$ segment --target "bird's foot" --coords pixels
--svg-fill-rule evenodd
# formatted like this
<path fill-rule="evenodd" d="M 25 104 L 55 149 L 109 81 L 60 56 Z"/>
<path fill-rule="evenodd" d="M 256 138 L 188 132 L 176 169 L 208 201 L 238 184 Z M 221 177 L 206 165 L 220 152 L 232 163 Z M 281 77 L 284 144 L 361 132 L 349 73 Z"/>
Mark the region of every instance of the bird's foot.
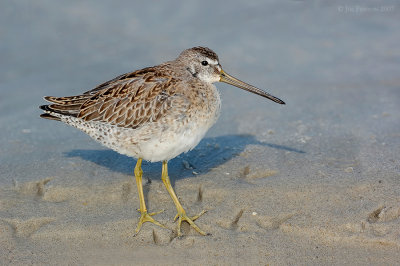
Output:
<path fill-rule="evenodd" d="M 139 232 L 144 222 L 150 222 L 163 228 L 167 228 L 159 222 L 150 216 L 153 216 L 162 212 L 164 211 L 162 210 L 158 212 L 148 213 L 146 212 L 148 211 L 141 212 L 141 216 L 139 220 L 138 224 L 136 228 L 134 236 L 136 236 Z"/>
<path fill-rule="evenodd" d="M 177 235 L 179 237 L 183 236 L 182 235 L 181 229 L 180 229 L 182 221 L 184 221 L 188 222 L 190 226 L 194 228 L 196 231 L 202 235 L 210 235 L 202 230 L 193 222 L 197 219 L 202 215 L 208 211 L 204 210 L 200 213 L 199 214 L 194 216 L 191 218 L 187 216 L 185 211 L 182 208 L 182 210 L 178 212 L 174 219 L 175 222 L 178 218 Z"/>

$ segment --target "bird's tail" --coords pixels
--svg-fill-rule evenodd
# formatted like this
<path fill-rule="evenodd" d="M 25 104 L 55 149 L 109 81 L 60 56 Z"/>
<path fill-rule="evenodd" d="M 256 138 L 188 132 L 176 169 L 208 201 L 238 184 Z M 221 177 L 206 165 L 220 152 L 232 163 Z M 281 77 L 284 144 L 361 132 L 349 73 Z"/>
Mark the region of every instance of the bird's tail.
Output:
<path fill-rule="evenodd" d="M 53 120 L 60 121 L 62 117 L 68 116 L 77 117 L 80 111 L 80 108 L 85 101 L 89 99 L 92 95 L 85 94 L 77 96 L 59 97 L 47 96 L 43 98 L 52 104 L 39 106 L 39 108 L 43 110 L 45 114 L 41 114 L 40 117 L 47 119 Z"/>

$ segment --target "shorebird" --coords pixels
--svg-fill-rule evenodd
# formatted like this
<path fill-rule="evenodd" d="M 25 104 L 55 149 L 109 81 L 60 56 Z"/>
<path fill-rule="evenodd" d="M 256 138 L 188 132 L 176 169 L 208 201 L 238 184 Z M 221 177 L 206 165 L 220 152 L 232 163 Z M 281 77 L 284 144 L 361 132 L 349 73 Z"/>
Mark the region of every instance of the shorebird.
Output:
<path fill-rule="evenodd" d="M 60 121 L 77 128 L 107 147 L 117 152 L 137 159 L 134 173 L 138 190 L 140 211 L 141 215 L 135 231 L 136 236 L 144 223 L 149 222 L 165 228 L 166 227 L 152 217 L 160 212 L 148 213 L 144 198 L 142 184 L 142 160 L 146 160 L 151 162 L 162 161 L 162 173 L 161 178 L 177 209 L 177 213 L 174 220 L 178 219 L 177 228 L 177 235 L 182 236 L 180 228 L 182 221 L 187 221 L 200 235 L 207 235 L 194 222 L 204 211 L 193 217 L 189 217 L 180 203 L 174 191 L 169 178 L 167 166 L 169 160 L 194 148 L 200 141 L 219 116 L 221 103 L 219 92 L 213 83 L 218 82 L 224 82 L 261 96 L 280 104 L 285 104 L 283 101 L 260 89 L 239 80 L 223 71 L 217 55 L 214 51 L 205 47 L 195 47 L 183 51 L 175 60 L 121 75 L 94 88 L 80 95 L 63 97 L 57 97 L 47 96 L 43 98 L 52 104 L 39 106 L 45 112 L 39 116 L 43 118 Z"/>

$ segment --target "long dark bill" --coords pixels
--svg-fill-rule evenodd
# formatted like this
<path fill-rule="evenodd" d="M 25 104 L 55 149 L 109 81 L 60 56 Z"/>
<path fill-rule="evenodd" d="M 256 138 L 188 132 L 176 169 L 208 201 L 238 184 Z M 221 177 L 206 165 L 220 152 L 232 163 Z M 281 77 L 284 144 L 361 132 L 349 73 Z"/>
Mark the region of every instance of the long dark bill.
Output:
<path fill-rule="evenodd" d="M 246 83 L 231 76 L 222 70 L 221 69 L 220 76 L 220 82 L 223 82 L 237 87 L 256 94 L 269 99 L 277 103 L 281 104 L 285 104 L 285 102 L 278 98 L 260 89 Z"/>

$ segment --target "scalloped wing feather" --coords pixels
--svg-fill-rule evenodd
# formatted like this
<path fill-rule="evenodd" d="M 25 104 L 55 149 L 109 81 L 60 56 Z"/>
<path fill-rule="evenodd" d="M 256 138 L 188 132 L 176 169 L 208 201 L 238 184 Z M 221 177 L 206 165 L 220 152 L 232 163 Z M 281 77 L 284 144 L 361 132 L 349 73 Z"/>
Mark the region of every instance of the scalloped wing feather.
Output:
<path fill-rule="evenodd" d="M 170 107 L 171 100 L 169 98 L 174 96 L 174 82 L 170 79 L 163 78 L 161 79 L 148 78 L 144 79 L 146 76 L 140 79 L 126 79 L 119 81 L 107 86 L 110 87 L 100 91 L 93 97 L 88 100 L 80 107 L 80 111 L 77 117 L 87 121 L 98 121 L 105 122 L 109 124 L 123 127 L 136 128 L 147 122 L 158 120 Z"/>
<path fill-rule="evenodd" d="M 96 121 L 103 122 L 121 127 L 132 128 L 137 128 L 148 122 L 153 122 L 158 120 L 165 115 L 174 103 L 174 108 L 178 108 L 188 109 L 187 100 L 181 95 L 176 94 L 176 88 L 183 85 L 171 77 L 170 73 L 166 72 L 164 68 L 162 73 L 155 68 L 146 68 L 134 72 L 121 75 L 96 87 L 95 88 L 80 95 L 65 97 L 55 97 L 47 96 L 45 99 L 55 104 L 45 106 L 47 111 L 58 113 L 83 119 L 85 121 Z"/>

